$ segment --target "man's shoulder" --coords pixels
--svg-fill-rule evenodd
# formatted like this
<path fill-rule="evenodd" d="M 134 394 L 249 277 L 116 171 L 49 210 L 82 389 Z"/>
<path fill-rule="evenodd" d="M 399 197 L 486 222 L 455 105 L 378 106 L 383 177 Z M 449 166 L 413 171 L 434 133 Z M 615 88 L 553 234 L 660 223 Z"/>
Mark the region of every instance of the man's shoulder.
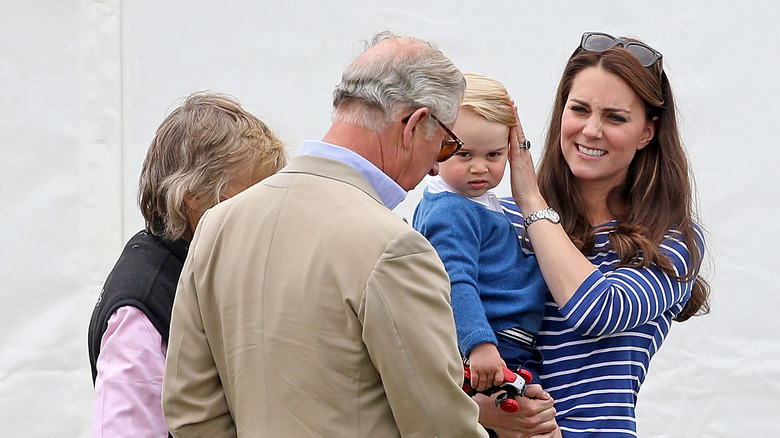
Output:
<path fill-rule="evenodd" d="M 417 234 L 408 223 L 391 210 L 366 194 L 357 194 L 350 207 L 339 213 L 340 218 L 344 221 L 345 225 L 344 231 L 348 233 L 359 232 L 375 235 L 379 239 L 389 240 L 394 239 L 399 235 L 410 232 Z"/>

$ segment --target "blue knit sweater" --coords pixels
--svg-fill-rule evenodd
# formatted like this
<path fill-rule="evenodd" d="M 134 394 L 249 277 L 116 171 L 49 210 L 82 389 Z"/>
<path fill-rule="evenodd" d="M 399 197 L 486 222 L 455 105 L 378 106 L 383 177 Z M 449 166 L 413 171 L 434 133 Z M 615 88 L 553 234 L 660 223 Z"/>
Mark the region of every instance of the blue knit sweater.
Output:
<path fill-rule="evenodd" d="M 486 342 L 497 343 L 494 332 L 513 327 L 518 327 L 535 334 L 541 325 L 546 287 L 534 255 L 524 253 L 511 222 L 503 213 L 493 211 L 458 194 L 446 192 L 432 194 L 426 189 L 423 198 L 416 208 L 413 219 L 413 227 L 424 235 L 436 249 L 450 277 L 452 289 L 451 298 L 461 353 L 466 357 L 474 346 Z"/>

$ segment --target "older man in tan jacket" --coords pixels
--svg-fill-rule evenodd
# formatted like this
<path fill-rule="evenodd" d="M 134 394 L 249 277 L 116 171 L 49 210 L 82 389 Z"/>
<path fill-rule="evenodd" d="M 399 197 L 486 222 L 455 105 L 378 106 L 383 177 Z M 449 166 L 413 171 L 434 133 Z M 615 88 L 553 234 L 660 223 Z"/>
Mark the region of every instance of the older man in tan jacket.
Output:
<path fill-rule="evenodd" d="M 446 271 L 429 242 L 391 211 L 427 173 L 437 174 L 438 164 L 461 145 L 444 125 L 454 120 L 466 82 L 451 61 L 431 45 L 417 39 L 381 34 L 347 69 L 334 94 L 334 122 L 321 142 L 303 142 L 298 154 L 284 170 L 207 212 L 199 224 L 181 276 L 174 305 L 163 390 L 163 407 L 167 423 L 175 437 L 459 437 L 487 437 L 487 433 L 478 423 L 478 407 L 461 389 L 463 372 L 449 300 L 450 287 Z"/>

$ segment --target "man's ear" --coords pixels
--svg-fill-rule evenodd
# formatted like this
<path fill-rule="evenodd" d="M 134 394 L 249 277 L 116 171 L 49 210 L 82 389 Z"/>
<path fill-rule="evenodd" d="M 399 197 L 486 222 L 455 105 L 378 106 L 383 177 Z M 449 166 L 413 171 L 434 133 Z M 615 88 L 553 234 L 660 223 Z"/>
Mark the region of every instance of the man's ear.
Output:
<path fill-rule="evenodd" d="M 424 124 L 431 111 L 427 108 L 423 107 L 416 110 L 409 117 L 403 131 L 403 147 L 411 149 L 412 139 L 416 131 L 420 131 L 420 133 L 424 133 L 425 129 Z"/>

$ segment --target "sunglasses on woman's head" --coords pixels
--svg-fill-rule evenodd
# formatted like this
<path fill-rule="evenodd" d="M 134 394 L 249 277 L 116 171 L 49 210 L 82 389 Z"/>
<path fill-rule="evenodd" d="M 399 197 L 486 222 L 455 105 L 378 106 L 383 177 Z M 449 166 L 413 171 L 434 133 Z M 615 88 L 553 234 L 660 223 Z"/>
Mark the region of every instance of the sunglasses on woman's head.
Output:
<path fill-rule="evenodd" d="M 658 61 L 662 62 L 662 54 L 646 44 L 639 42 L 628 41 L 621 38 L 617 38 L 608 34 L 597 32 L 587 32 L 582 35 L 580 48 L 587 51 L 603 52 L 619 45 L 631 53 L 646 67 L 651 67 Z M 663 67 L 661 63 L 661 71 Z"/>

